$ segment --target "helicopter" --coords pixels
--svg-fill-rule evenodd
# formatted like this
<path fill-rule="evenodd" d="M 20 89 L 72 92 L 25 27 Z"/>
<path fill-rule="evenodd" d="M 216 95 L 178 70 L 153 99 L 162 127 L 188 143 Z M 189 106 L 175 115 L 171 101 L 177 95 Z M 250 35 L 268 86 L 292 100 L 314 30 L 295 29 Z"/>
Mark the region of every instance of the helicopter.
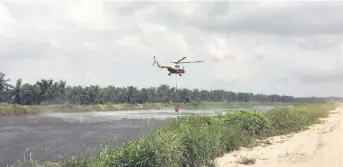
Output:
<path fill-rule="evenodd" d="M 182 76 L 182 74 L 185 74 L 185 68 L 179 64 L 186 63 L 195 63 L 204 62 L 206 61 L 201 61 L 185 62 L 181 62 L 187 57 L 184 57 L 181 59 L 175 62 L 170 62 L 175 64 L 173 65 L 167 66 L 161 65 L 156 61 L 156 57 L 154 55 L 154 62 L 152 66 L 154 66 L 156 62 L 158 68 L 164 69 L 162 68 L 167 68 L 168 72 L 169 71 L 168 75 L 171 76 L 171 74 L 179 74 L 177 75 Z"/>

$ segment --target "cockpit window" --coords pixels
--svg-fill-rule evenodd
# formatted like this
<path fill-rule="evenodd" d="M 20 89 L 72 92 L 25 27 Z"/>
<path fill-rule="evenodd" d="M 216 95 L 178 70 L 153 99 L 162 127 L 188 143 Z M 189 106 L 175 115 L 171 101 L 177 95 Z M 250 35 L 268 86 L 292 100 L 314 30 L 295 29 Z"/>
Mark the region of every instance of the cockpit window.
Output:
<path fill-rule="evenodd" d="M 175 67 L 181 67 L 179 65 L 175 65 Z"/>

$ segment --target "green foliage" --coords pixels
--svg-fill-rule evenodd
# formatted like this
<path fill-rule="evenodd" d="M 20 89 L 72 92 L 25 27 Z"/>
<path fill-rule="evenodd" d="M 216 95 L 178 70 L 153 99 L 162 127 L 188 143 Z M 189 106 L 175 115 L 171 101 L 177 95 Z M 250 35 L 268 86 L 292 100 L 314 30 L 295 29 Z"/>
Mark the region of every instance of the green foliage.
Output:
<path fill-rule="evenodd" d="M 276 108 L 278 109 L 273 109 L 267 112 L 266 114 L 269 120 L 271 120 L 271 125 L 274 127 L 275 131 L 274 133 L 279 134 L 283 134 L 295 131 L 299 131 L 300 130 L 310 123 L 308 118 L 302 111 L 298 112 L 298 111 L 294 109 L 280 108 Z"/>
<path fill-rule="evenodd" d="M 17 163 L 15 166 L 18 167 L 58 167 L 62 165 L 58 163 L 56 163 L 46 162 L 42 163 L 38 161 L 32 159 L 32 152 L 26 152 L 29 150 L 26 150 L 24 156 L 24 160 L 23 162 L 19 161 Z M 8 167 L 14 167 L 14 165 L 9 166 L 8 164 Z"/>
<path fill-rule="evenodd" d="M 327 104 L 306 104 L 296 105 L 295 107 L 291 108 L 275 108 L 270 110 L 265 113 L 266 117 L 270 120 L 271 126 L 274 127 L 274 134 L 282 135 L 291 132 L 296 132 L 300 130 L 302 130 L 308 126 L 318 122 L 320 118 L 325 117 L 328 115 L 328 111 L 333 109 L 338 105 L 334 103 L 329 103 Z"/>
<path fill-rule="evenodd" d="M 265 114 L 259 111 L 246 111 L 242 110 L 244 111 L 235 111 L 229 112 L 224 116 L 226 116 L 224 122 L 227 123 L 227 126 L 238 125 L 244 131 L 253 136 L 264 136 L 269 135 L 271 134 L 267 134 L 271 131 L 272 128 L 270 122 L 266 116 L 265 115 Z"/>

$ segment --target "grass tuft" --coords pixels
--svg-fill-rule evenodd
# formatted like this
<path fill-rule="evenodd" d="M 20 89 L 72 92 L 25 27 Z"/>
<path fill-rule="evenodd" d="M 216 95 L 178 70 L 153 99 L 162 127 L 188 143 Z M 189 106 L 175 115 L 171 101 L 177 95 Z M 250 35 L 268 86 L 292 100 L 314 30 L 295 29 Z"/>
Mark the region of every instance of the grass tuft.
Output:
<path fill-rule="evenodd" d="M 244 156 L 240 156 L 240 157 L 236 162 L 236 163 L 241 164 L 248 165 L 252 165 L 256 163 L 256 158 L 248 157 Z"/>

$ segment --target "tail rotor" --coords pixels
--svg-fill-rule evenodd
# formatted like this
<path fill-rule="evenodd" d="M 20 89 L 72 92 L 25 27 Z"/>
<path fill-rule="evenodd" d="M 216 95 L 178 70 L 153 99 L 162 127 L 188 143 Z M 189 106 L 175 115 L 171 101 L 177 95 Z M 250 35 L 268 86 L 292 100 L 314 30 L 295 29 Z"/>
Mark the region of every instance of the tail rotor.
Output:
<path fill-rule="evenodd" d="M 156 62 L 156 59 L 154 55 L 154 63 L 152 63 L 152 66 L 154 66 Z"/>
<path fill-rule="evenodd" d="M 154 61 L 152 65 L 153 67 L 155 65 L 156 61 L 155 55 L 154 57 Z"/>

